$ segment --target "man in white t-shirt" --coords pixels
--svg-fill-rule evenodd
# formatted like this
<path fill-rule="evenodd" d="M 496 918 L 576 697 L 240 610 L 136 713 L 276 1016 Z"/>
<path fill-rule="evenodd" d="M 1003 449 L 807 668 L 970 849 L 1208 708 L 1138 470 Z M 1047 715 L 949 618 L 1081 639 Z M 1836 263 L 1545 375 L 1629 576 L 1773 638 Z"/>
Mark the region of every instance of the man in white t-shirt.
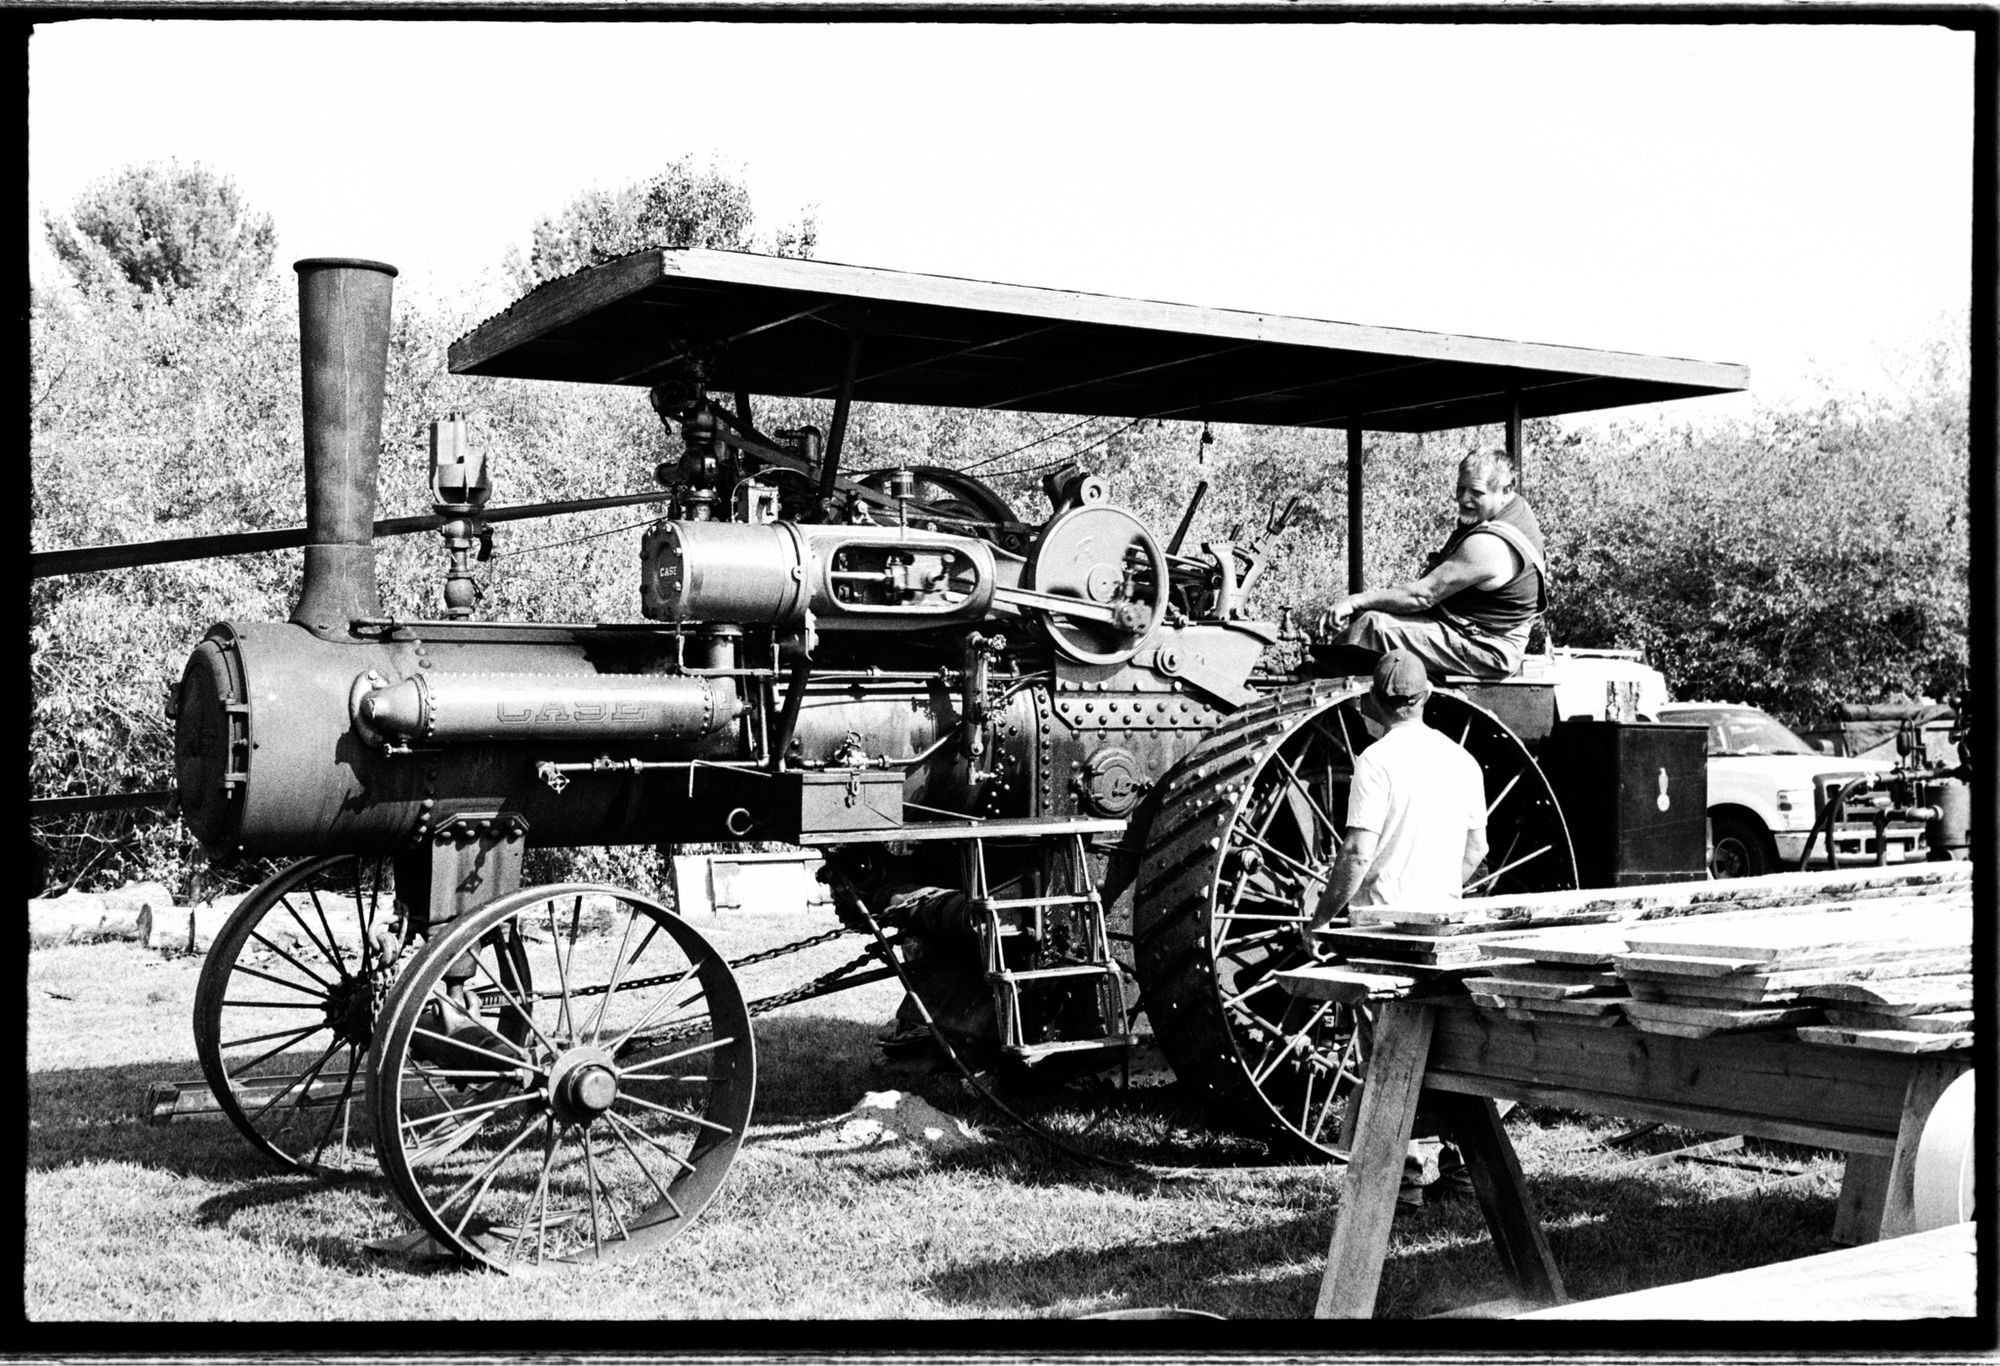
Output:
<path fill-rule="evenodd" d="M 1462 887 L 1487 852 L 1484 782 L 1478 764 L 1466 751 L 1423 723 L 1422 714 L 1432 688 L 1423 664 L 1408 650 L 1390 650 L 1378 664 L 1361 706 L 1387 730 L 1356 759 L 1348 800 L 1345 839 L 1313 920 L 1318 929 L 1344 908 L 1355 926 L 1388 920 L 1381 907 L 1436 909 L 1459 898 Z"/>
<path fill-rule="evenodd" d="M 1437 909 L 1460 898 L 1462 888 L 1487 853 L 1487 813 L 1483 778 L 1477 762 L 1464 750 L 1425 724 L 1421 716 L 1432 689 L 1425 667 L 1414 653 L 1395 648 L 1381 658 L 1361 707 L 1386 732 L 1357 756 L 1349 792 L 1345 838 L 1312 922 L 1319 929 L 1345 908 L 1353 926 L 1390 920 L 1383 907 Z M 1425 1154 L 1438 1140 L 1427 1137 L 1412 1141 L 1398 1198 L 1399 1206 L 1423 1207 Z M 1470 1179 L 1456 1146 L 1443 1144 L 1438 1154 L 1438 1190 L 1460 1194 L 1470 1191 Z"/>

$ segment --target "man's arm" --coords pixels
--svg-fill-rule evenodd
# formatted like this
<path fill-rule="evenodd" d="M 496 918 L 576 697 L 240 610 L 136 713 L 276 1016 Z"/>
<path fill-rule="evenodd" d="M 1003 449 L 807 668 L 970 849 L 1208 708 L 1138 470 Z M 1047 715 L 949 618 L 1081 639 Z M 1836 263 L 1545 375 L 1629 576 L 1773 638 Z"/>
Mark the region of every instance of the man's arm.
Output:
<path fill-rule="evenodd" d="M 1488 851 L 1489 847 L 1485 828 L 1469 829 L 1466 837 L 1462 864 L 1461 885 L 1469 881 Z"/>
<path fill-rule="evenodd" d="M 1358 889 L 1374 859 L 1378 841 L 1378 832 L 1350 827 L 1331 874 L 1328 886 L 1321 896 L 1313 914 L 1311 928 L 1318 929 L 1329 923 L 1335 914 L 1345 909 Z"/>
<path fill-rule="evenodd" d="M 1365 590 L 1335 600 L 1325 614 L 1325 630 L 1339 631 L 1360 611 L 1378 610 L 1401 616 L 1419 614 L 1469 588 L 1496 588 L 1510 581 L 1522 568 L 1517 552 L 1497 535 L 1485 534 L 1468 536 L 1450 556 L 1419 578 L 1391 587 Z"/>

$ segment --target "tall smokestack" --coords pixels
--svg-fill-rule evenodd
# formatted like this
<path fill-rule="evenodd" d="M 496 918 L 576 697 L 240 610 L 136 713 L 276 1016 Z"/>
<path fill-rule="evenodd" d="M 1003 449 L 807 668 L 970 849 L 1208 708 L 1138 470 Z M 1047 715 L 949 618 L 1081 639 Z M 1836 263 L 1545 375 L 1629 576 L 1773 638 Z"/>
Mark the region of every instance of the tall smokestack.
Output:
<path fill-rule="evenodd" d="M 350 619 L 381 615 L 372 541 L 377 502 L 377 476 L 395 266 L 341 257 L 298 260 L 306 504 L 309 541 L 305 549 L 304 583 L 291 620 L 322 636 L 347 636 Z"/>

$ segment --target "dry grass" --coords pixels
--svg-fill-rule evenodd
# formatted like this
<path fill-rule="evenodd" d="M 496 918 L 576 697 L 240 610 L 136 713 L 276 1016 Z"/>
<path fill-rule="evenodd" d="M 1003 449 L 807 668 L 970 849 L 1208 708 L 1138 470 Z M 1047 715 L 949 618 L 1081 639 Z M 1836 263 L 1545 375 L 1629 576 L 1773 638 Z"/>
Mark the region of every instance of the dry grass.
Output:
<path fill-rule="evenodd" d="M 1027 1102 L 1053 1129 L 1112 1158 L 1197 1168 L 1190 1178 L 1161 1181 L 1063 1158 L 988 1110 L 949 1073 L 882 1059 L 874 1039 L 899 997 L 892 982 L 776 1012 L 760 1020 L 758 1120 L 719 1201 L 674 1245 L 637 1262 L 502 1277 L 383 1256 L 366 1245 L 408 1227 L 385 1182 L 372 1175 L 337 1183 L 270 1171 L 222 1121 L 150 1127 L 139 1113 L 149 1083 L 197 1076 L 189 1020 L 199 959 L 165 959 L 126 943 L 39 950 L 28 960 L 30 1120 L 27 1164 L 25 1303 L 30 1320 L 295 1321 L 721 1318 L 1065 1318 L 1117 1308 L 1176 1305 L 1237 1318 L 1301 1318 L 1311 1313 L 1340 1179 L 1336 1168 L 1262 1165 L 1262 1150 L 1178 1106 L 1175 1087 L 1058 1090 Z M 1619 1148 L 1608 1142 L 1629 1125 L 1568 1115 L 1518 1112 L 1508 1124 L 1572 1296 L 1588 1298 L 1805 1255 L 1827 1246 L 1841 1167 L 1837 1156 L 1751 1143 L 1748 1152 L 1797 1175 L 1682 1163 L 1633 1173 L 1609 1169 L 1634 1153 L 1694 1141 L 1666 1129 Z M 1458 1200 L 1399 1217 L 1377 1309 L 1381 1318 L 1414 1319 L 1509 1292 L 1474 1203 Z M 806 1143 L 872 1090 L 910 1090 L 972 1123 L 987 1141 L 950 1153 Z M 741 917 L 700 925 L 730 957 L 819 927 Z M 748 994 L 776 991 L 855 953 L 852 938 L 750 975 Z"/>

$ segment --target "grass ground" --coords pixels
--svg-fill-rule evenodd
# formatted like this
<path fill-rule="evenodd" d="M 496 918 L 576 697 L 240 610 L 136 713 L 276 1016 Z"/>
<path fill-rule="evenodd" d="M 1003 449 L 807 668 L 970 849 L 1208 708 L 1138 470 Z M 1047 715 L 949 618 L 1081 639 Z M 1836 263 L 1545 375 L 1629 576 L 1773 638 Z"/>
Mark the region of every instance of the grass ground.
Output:
<path fill-rule="evenodd" d="M 336 1183 L 269 1170 L 224 1121 L 148 1125 L 142 1107 L 150 1083 L 198 1077 L 189 1020 L 200 959 L 169 959 L 126 943 L 37 950 L 29 958 L 25 1307 L 30 1320 L 233 1321 L 1065 1318 L 1109 1310 L 1174 1305 L 1236 1318 L 1301 1318 L 1311 1314 L 1341 1176 L 1335 1167 L 1267 1165 L 1260 1145 L 1225 1134 L 1179 1103 L 1176 1087 L 1069 1087 L 1023 1103 L 1055 1132 L 1109 1157 L 1193 1170 L 1184 1179 L 1158 1180 L 1067 1159 L 1010 1125 L 943 1070 L 883 1059 L 874 1039 L 899 998 L 893 982 L 781 1010 L 760 1019 L 757 1122 L 718 1202 L 674 1245 L 634 1263 L 502 1277 L 385 1257 L 367 1246 L 409 1227 L 385 1182 L 373 1174 Z M 1827 1247 L 1842 1164 L 1837 1155 L 1751 1142 L 1743 1152 L 1768 1170 L 1682 1162 L 1636 1171 L 1617 1164 L 1706 1137 L 1663 1129 L 1618 1145 L 1629 1124 L 1562 1113 L 1516 1111 L 1507 1123 L 1572 1297 L 1591 1298 L 1805 1255 Z M 1377 1316 L 1414 1320 L 1509 1292 L 1475 1204 L 1468 1198 L 1398 1216 Z M 949 1152 L 801 1144 L 875 1090 L 912 1091 L 972 1125 L 983 1140 Z M 747 975 L 747 995 L 777 991 L 853 955 L 861 942 L 851 938 Z M 730 957 L 823 927 L 742 918 L 700 925 Z"/>

